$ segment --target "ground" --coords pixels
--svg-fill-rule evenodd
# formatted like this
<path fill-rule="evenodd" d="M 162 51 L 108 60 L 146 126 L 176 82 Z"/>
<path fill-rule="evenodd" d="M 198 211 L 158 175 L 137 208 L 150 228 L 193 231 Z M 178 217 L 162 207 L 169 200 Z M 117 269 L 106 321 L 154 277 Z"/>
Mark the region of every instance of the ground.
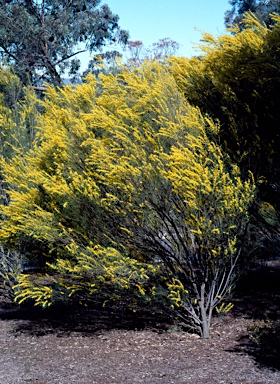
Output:
<path fill-rule="evenodd" d="M 214 318 L 211 337 L 204 341 L 196 335 L 183 332 L 170 325 L 161 323 L 158 318 L 139 322 L 114 314 L 110 316 L 91 310 L 84 313 L 67 310 L 57 313 L 53 309 L 50 313 L 28 308 L 19 308 L 12 304 L 3 302 L 0 306 L 0 384 L 7 384 L 141 384 L 178 384 L 183 383 L 202 384 L 276 384 L 280 383 L 279 332 L 272 327 L 269 319 L 273 321 L 279 317 L 280 291 L 280 270 L 268 264 L 266 266 L 255 270 L 239 284 L 236 295 L 233 299 L 235 306 L 231 313 L 221 318 Z M 253 330 L 259 330 L 260 324 L 266 324 L 265 332 L 259 331 L 258 345 L 248 338 Z"/>

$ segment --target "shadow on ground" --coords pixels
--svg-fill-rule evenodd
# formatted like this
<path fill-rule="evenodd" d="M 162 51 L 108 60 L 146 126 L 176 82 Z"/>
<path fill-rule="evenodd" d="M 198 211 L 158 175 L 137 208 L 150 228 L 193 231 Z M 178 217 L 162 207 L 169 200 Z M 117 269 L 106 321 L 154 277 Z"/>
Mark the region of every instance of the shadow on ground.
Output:
<path fill-rule="evenodd" d="M 248 333 L 240 338 L 238 346 L 232 352 L 245 353 L 251 355 L 259 366 L 264 366 L 280 370 L 280 267 L 279 262 L 274 263 L 272 262 L 265 265 L 256 265 L 241 279 L 236 288 L 235 295 L 233 300 L 234 308 L 231 314 L 235 317 L 242 317 L 244 319 Z"/>
<path fill-rule="evenodd" d="M 278 320 L 280 313 L 280 262 L 274 262 L 276 263 L 271 262 L 267 264 L 260 264 L 253 265 L 249 272 L 239 281 L 236 287 L 234 295 L 234 307 L 233 312 L 234 316 L 243 317 L 256 320 L 264 320 L 268 319 L 273 320 Z"/>
<path fill-rule="evenodd" d="M 135 313 L 126 307 L 120 308 L 104 307 L 100 305 L 83 308 L 79 306 L 54 305 L 46 310 L 29 306 L 20 307 L 11 303 L 0 303 L 0 320 L 19 320 L 13 332 L 17 335 L 26 334 L 38 337 L 53 333 L 59 337 L 66 337 L 73 332 L 77 332 L 84 336 L 90 336 L 104 330 L 116 329 L 137 330 L 149 329 L 161 332 L 168 330 L 172 325 L 171 315 L 147 308 Z M 236 348 L 230 352 L 247 354 L 251 355 L 259 366 L 264 366 L 280 370 L 280 262 L 279 265 L 267 264 L 269 265 L 254 266 L 250 272 L 239 281 L 235 291 L 235 295 L 231 301 L 234 303 L 234 308 L 231 312 L 231 316 L 244 319 L 248 323 L 247 332 L 238 341 Z"/>
<path fill-rule="evenodd" d="M 85 336 L 89 336 L 102 330 L 118 329 L 133 330 L 141 330 L 146 328 L 161 332 L 167 330 L 171 324 L 171 318 L 168 314 L 158 313 L 145 309 L 135 312 L 127 308 L 105 308 L 99 305 L 93 306 L 87 308 L 76 305 L 54 305 L 47 309 L 43 309 L 31 306 L 19 306 L 13 303 L 2 303 L 0 306 L 0 319 L 5 320 L 19 320 L 17 325 L 13 332 L 17 335 L 26 334 L 39 337 L 48 334 L 55 334 L 60 337 L 66 337 L 73 332 L 77 332 Z"/>
<path fill-rule="evenodd" d="M 230 352 L 245 353 L 251 355 L 255 360 L 257 364 L 261 367 L 267 367 L 275 369 L 280 370 L 280 325 L 279 321 L 274 323 L 265 323 L 260 326 L 258 324 L 249 329 L 250 336 L 245 336 L 239 339 L 239 345 L 233 350 Z"/>

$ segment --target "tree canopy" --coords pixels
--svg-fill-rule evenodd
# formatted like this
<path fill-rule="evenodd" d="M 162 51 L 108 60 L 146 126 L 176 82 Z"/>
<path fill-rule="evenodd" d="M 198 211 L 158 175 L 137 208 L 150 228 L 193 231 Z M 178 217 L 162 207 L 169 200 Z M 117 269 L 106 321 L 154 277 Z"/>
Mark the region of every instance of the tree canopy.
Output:
<path fill-rule="evenodd" d="M 226 26 L 230 26 L 238 24 L 240 25 L 245 14 L 245 13 L 250 11 L 256 15 L 260 22 L 264 22 L 268 26 L 274 23 L 273 19 L 271 16 L 272 13 L 280 13 L 280 4 L 279 0 L 230 0 L 229 2 L 232 8 L 226 12 L 225 17 L 225 22 Z"/>
<path fill-rule="evenodd" d="M 107 5 L 99 6 L 101 0 L 74 0 L 68 1 L 46 0 L 39 1 L 27 0 L 12 0 L 10 1 L 0 1 L 0 56 L 2 63 L 12 65 L 15 72 L 25 84 L 31 83 L 37 85 L 47 81 L 55 85 L 62 85 L 62 75 L 66 72 L 68 77 L 76 75 L 80 67 L 80 60 L 76 57 L 79 53 L 87 51 L 92 52 L 100 51 L 107 44 L 117 42 L 125 45 L 129 34 L 118 26 L 118 16 L 112 13 Z"/>
<path fill-rule="evenodd" d="M 279 185 L 280 173 L 279 162 L 280 150 L 279 131 L 280 107 L 278 95 L 280 90 L 279 44 L 280 40 L 280 16 L 272 16 L 275 24 L 270 28 L 261 24 L 253 13 L 244 15 L 243 23 L 245 28 L 241 30 L 237 25 L 233 35 L 223 35 L 216 38 L 209 34 L 204 34 L 201 46 L 203 53 L 199 58 L 174 58 L 172 69 L 178 85 L 189 102 L 193 105 L 199 106 L 203 112 L 220 121 L 221 127 L 219 135 L 219 142 L 231 157 L 241 167 L 242 173 L 246 174 L 248 170 L 252 171 L 257 179 L 262 177 L 263 184 L 259 185 L 259 199 L 271 204 L 271 210 L 280 211 L 279 200 L 280 189 Z"/>

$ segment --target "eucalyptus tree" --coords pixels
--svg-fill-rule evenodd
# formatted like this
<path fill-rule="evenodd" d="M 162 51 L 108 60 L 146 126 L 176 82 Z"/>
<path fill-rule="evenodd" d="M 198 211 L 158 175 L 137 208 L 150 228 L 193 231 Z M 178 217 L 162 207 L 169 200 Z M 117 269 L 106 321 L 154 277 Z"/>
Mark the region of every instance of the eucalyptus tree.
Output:
<path fill-rule="evenodd" d="M 225 17 L 225 24 L 228 26 L 236 24 L 240 24 L 246 12 L 251 12 L 255 14 L 261 22 L 265 22 L 267 26 L 274 23 L 273 19 L 270 15 L 273 13 L 280 13 L 280 0 L 230 0 L 231 9 L 226 12 Z"/>
<path fill-rule="evenodd" d="M 0 57 L 3 64 L 13 65 L 15 72 L 25 84 L 40 85 L 44 80 L 56 85 L 62 85 L 62 77 L 66 72 L 68 76 L 75 76 L 78 72 L 81 64 L 77 54 L 87 52 L 91 53 L 101 52 L 105 45 L 112 43 L 126 44 L 128 37 L 128 33 L 120 28 L 118 23 L 119 17 L 111 11 L 107 5 L 100 6 L 101 0 L 65 0 L 61 1 L 55 0 L 16 0 L 4 1 L 0 0 Z"/>

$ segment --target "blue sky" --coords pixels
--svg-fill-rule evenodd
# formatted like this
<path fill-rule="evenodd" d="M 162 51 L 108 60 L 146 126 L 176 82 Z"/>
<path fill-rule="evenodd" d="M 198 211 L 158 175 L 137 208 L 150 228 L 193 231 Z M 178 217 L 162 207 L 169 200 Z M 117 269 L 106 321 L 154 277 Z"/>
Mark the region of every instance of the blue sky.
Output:
<path fill-rule="evenodd" d="M 144 43 L 145 48 L 149 47 L 160 39 L 169 38 L 180 44 L 180 48 L 177 54 L 183 56 L 190 57 L 199 53 L 194 44 L 199 43 L 202 31 L 218 35 L 225 33 L 224 18 L 224 14 L 230 7 L 228 0 L 102 0 L 101 4 L 108 4 L 112 12 L 119 15 L 119 24 L 121 28 L 129 31 L 131 41 L 140 40 Z M 78 55 L 82 62 L 82 70 L 86 69 L 89 58 L 89 53 Z M 111 48 L 120 51 L 119 47 L 113 47 Z M 126 57 L 126 53 L 122 54 Z"/>
<path fill-rule="evenodd" d="M 209 32 L 215 35 L 221 34 L 225 32 L 224 21 L 224 14 L 230 7 L 228 0 L 102 0 L 101 4 L 108 4 L 113 13 L 119 14 L 119 25 L 130 32 L 130 40 L 141 40 L 146 47 L 150 46 L 154 43 L 163 38 L 168 37 L 180 44 L 180 49 L 179 54 L 183 56 L 189 57 L 197 53 L 193 48 L 194 43 L 198 43 L 201 37 L 201 31 Z"/>

